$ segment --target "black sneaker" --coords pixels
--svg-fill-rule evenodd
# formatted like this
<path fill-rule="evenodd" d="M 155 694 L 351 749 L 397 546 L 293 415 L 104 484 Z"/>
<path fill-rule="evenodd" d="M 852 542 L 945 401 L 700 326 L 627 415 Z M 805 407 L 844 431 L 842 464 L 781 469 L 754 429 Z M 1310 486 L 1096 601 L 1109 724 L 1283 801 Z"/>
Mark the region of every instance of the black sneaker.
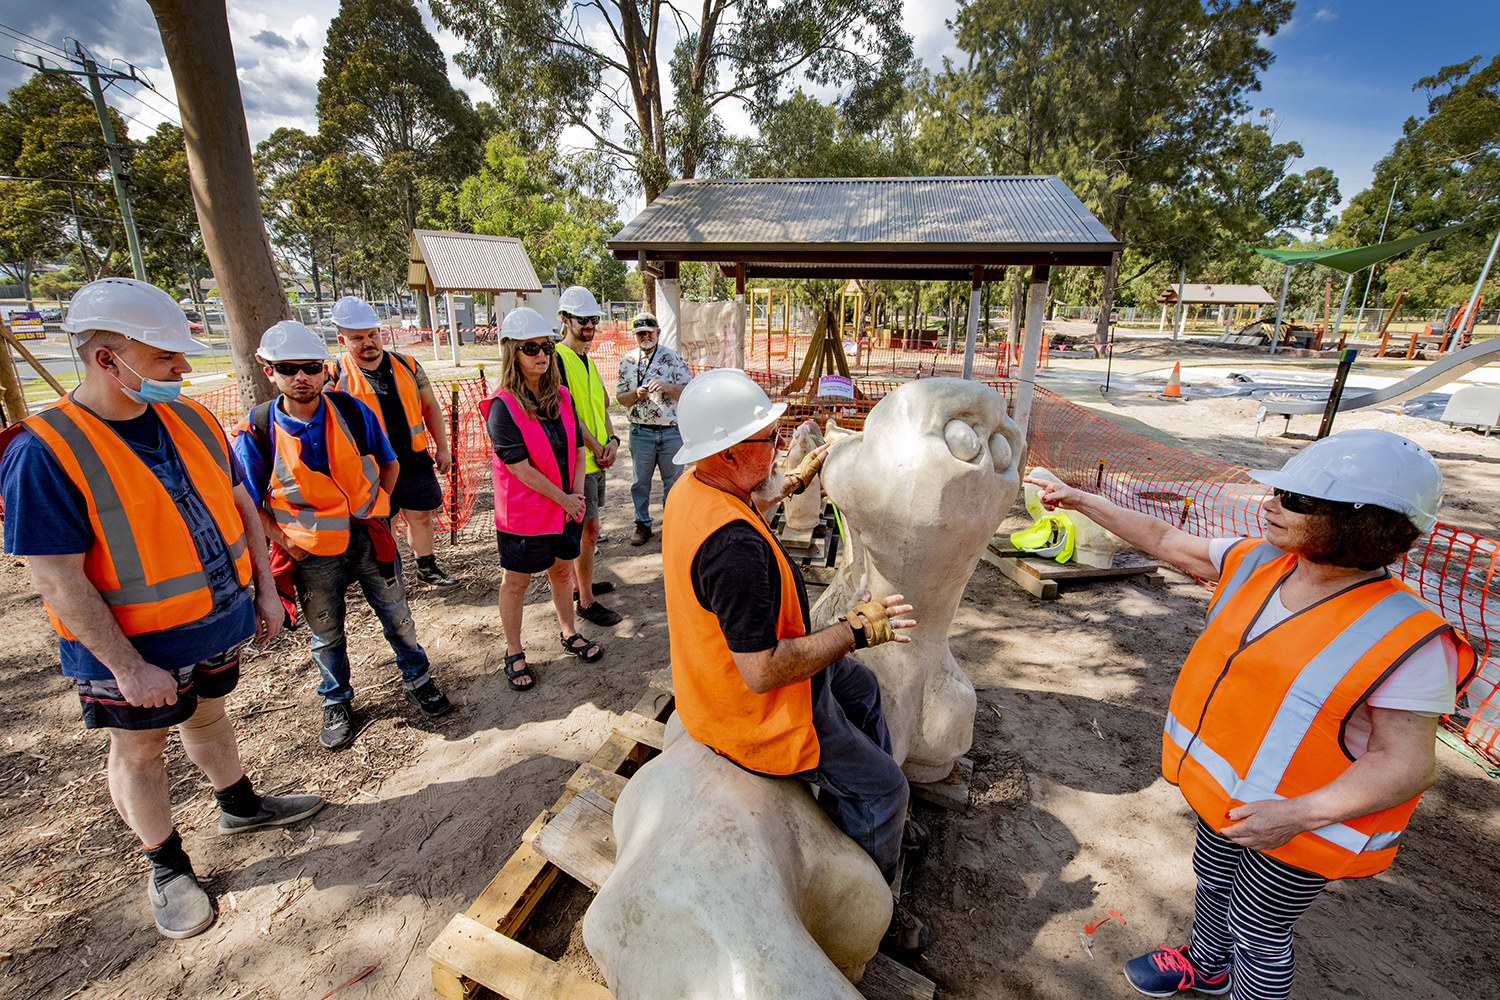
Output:
<path fill-rule="evenodd" d="M 615 589 L 615 585 L 610 581 L 599 581 L 592 584 L 591 589 L 595 597 L 605 594 L 612 593 Z M 579 601 L 580 593 L 576 588 L 572 593 L 572 597 L 575 603 Z"/>
<path fill-rule="evenodd" d="M 282 796 L 261 796 L 261 808 L 257 815 L 249 817 L 236 816 L 221 810 L 218 832 L 222 835 L 239 834 L 266 827 L 287 825 L 308 817 L 319 811 L 326 804 L 321 796 L 311 794 Z"/>
<path fill-rule="evenodd" d="M 430 680 L 422 686 L 413 690 L 405 690 L 404 695 L 406 700 L 423 711 L 427 716 L 440 716 L 451 710 L 452 706 L 448 699 L 436 688 L 435 683 Z"/>
<path fill-rule="evenodd" d="M 908 963 L 916 958 L 930 945 L 932 936 L 931 928 L 897 901 L 894 905 L 892 919 L 879 947 L 880 951 L 904 963 Z"/>
<path fill-rule="evenodd" d="M 902 850 L 910 854 L 917 854 L 923 852 L 927 847 L 930 841 L 930 832 L 926 825 L 914 819 L 908 818 L 903 825 Z"/>
<path fill-rule="evenodd" d="M 347 701 L 324 706 L 324 720 L 319 742 L 327 749 L 336 750 L 346 746 L 353 741 L 356 732 L 353 708 Z"/>
<path fill-rule="evenodd" d="M 620 614 L 608 608 L 597 600 L 586 608 L 580 604 L 575 604 L 577 614 L 585 620 L 606 627 L 618 624 L 623 619 Z"/>
<path fill-rule="evenodd" d="M 418 565 L 416 575 L 421 584 L 443 588 L 457 585 L 459 581 L 434 563 L 429 566 Z"/>

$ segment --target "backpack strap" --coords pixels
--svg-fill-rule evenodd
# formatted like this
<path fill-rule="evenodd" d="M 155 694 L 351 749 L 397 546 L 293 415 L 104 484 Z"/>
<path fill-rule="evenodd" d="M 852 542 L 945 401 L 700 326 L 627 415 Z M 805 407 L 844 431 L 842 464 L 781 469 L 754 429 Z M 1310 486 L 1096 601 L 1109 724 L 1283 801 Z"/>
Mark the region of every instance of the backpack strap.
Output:
<path fill-rule="evenodd" d="M 274 399 L 255 405 L 248 416 L 252 435 L 262 459 L 269 468 L 271 464 L 273 447 L 270 432 L 271 408 L 277 403 Z"/>

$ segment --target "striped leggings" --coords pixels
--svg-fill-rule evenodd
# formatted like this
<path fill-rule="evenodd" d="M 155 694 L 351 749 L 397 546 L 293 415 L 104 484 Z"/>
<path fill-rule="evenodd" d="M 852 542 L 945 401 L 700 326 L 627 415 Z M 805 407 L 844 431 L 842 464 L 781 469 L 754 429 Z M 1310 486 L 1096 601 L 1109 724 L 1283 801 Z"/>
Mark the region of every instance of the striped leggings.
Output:
<path fill-rule="evenodd" d="M 1196 971 L 1212 978 L 1232 967 L 1232 1000 L 1283 1000 L 1289 996 L 1294 973 L 1293 926 L 1326 886 L 1328 880 L 1238 845 L 1216 832 L 1200 818 L 1192 866 L 1198 878 L 1189 957 Z"/>

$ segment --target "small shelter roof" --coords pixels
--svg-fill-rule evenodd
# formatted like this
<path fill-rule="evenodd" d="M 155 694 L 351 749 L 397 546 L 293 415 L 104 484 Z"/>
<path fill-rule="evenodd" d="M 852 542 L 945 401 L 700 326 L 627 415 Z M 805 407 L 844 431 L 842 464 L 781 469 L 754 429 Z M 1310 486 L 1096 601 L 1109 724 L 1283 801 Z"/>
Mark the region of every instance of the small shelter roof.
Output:
<path fill-rule="evenodd" d="M 542 288 L 522 241 L 515 238 L 479 234 L 433 231 L 416 229 L 412 233 L 408 279 L 409 288 L 426 288 L 429 293 L 467 291 L 508 292 L 537 292 Z"/>
<path fill-rule="evenodd" d="M 1188 304 L 1231 305 L 1273 305 L 1277 301 L 1266 289 L 1256 284 L 1198 284 L 1188 283 L 1183 286 L 1182 303 Z M 1178 303 L 1178 286 L 1174 284 L 1166 288 L 1156 299 L 1157 304 L 1169 305 Z"/>
<path fill-rule="evenodd" d="M 746 265 L 746 277 L 877 277 L 967 279 L 976 264 L 991 268 L 992 279 L 1003 265 L 1105 265 L 1121 245 L 1057 176 L 748 179 L 676 180 L 607 244 L 618 259 L 656 261 L 710 261 Z"/>

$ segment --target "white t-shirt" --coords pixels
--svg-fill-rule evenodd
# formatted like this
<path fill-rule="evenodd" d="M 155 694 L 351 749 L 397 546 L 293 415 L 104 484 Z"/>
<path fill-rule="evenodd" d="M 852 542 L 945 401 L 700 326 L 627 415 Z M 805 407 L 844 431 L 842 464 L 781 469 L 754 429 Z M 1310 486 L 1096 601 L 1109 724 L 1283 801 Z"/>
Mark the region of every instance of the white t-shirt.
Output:
<path fill-rule="evenodd" d="M 1371 707 L 1412 712 L 1422 717 L 1433 717 L 1452 712 L 1455 705 L 1459 655 L 1451 634 L 1445 633 L 1426 642 L 1392 673 L 1351 716 L 1345 730 L 1348 749 L 1357 758 L 1367 751 L 1371 725 Z M 1279 585 L 1262 612 L 1251 625 L 1248 638 L 1255 638 L 1293 615 L 1282 602 Z M 1221 571 L 1227 553 L 1241 538 L 1210 538 L 1210 558 L 1216 569 Z"/>

